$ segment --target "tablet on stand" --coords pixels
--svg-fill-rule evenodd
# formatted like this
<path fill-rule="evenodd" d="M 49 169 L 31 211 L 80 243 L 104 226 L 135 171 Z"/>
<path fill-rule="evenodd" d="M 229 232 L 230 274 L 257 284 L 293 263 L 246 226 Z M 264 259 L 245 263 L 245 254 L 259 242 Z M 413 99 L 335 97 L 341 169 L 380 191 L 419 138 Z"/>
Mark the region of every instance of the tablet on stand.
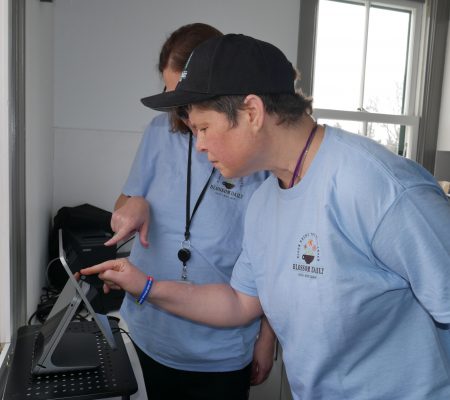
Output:
<path fill-rule="evenodd" d="M 90 300 L 96 291 L 86 282 L 76 280 L 72 272 L 80 269 L 77 252 L 71 247 L 71 243 L 63 241 L 63 232 L 60 228 L 58 233 L 59 247 L 59 258 L 68 276 L 67 282 L 45 322 L 40 329 L 35 342 L 32 363 L 32 373 L 36 375 L 68 371 L 93 369 L 98 367 L 100 363 L 97 347 L 98 335 L 90 333 L 76 332 L 67 332 L 67 329 L 82 302 L 97 325 L 101 334 L 113 350 L 117 348 L 116 342 L 106 315 L 96 313 L 90 304 Z"/>

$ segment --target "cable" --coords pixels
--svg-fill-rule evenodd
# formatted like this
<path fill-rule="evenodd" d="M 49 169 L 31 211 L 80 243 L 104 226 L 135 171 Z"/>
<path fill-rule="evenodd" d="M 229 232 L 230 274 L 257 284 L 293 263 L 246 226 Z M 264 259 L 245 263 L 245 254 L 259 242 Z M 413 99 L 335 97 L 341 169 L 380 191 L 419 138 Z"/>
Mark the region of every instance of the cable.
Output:
<path fill-rule="evenodd" d="M 123 334 L 127 336 L 128 336 L 129 340 L 133 342 L 132 337 L 131 339 L 130 333 L 121 327 L 116 327 L 118 328 L 113 328 L 111 329 L 112 333 L 116 333 L 118 332 L 123 335 Z"/>
<path fill-rule="evenodd" d="M 32 314 L 28 320 L 28 325 L 31 325 L 33 318 L 37 318 L 35 319 L 42 324 L 44 323 L 46 319 L 52 308 L 56 302 L 58 297 L 61 292 L 51 287 L 44 287 L 41 289 L 45 292 L 40 296 L 40 301 L 35 312 Z"/>
<path fill-rule="evenodd" d="M 119 246 L 117 247 L 116 252 L 122 247 L 136 237 L 136 235 L 133 236 L 128 239 L 123 243 Z"/>
<path fill-rule="evenodd" d="M 59 257 L 55 257 L 47 264 L 45 272 L 46 281 L 48 285 L 50 285 L 49 274 L 49 269 L 51 265 L 52 264 L 56 261 L 59 261 Z"/>
<path fill-rule="evenodd" d="M 133 341 L 129 333 L 129 332 L 122 328 L 119 328 L 119 332 L 122 334 L 123 334 L 127 335 L 130 340 L 130 341 L 134 342 Z"/>

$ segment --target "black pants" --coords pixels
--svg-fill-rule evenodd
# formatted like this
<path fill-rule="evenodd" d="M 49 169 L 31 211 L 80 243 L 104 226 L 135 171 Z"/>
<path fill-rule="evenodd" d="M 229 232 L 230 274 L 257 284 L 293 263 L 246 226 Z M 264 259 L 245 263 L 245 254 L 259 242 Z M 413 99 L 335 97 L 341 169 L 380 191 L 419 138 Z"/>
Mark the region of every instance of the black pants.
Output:
<path fill-rule="evenodd" d="M 187 400 L 247 400 L 249 395 L 251 367 L 251 364 L 241 370 L 228 372 L 196 372 L 179 370 L 167 367 L 155 361 L 147 355 L 135 345 L 136 352 L 139 358 L 146 387 L 148 400 L 170 400 L 174 399 Z"/>

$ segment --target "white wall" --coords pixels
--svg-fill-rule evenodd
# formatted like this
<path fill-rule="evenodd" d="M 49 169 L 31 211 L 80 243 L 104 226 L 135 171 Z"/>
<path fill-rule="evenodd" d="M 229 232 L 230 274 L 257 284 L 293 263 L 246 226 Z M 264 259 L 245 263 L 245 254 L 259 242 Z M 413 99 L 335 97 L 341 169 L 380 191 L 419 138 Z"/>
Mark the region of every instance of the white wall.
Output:
<path fill-rule="evenodd" d="M 47 261 L 47 243 L 51 217 L 53 186 L 53 148 L 54 144 L 53 123 L 53 4 L 33 0 L 26 0 L 26 7 L 26 113 L 26 188 L 27 206 L 26 237 L 27 259 L 27 316 L 35 311 L 44 281 L 44 272 Z"/>
<path fill-rule="evenodd" d="M 77 129 L 65 128 L 66 129 L 56 128 L 55 133 L 55 168 L 54 172 L 55 212 L 62 206 L 72 206 L 85 203 L 89 203 L 108 210 L 112 210 L 113 202 L 121 191 L 123 183 L 127 177 L 128 171 L 135 154 L 141 135 L 136 132 Z"/>
<path fill-rule="evenodd" d="M 447 39 L 446 54 L 444 76 L 443 80 L 442 93 L 440 113 L 439 128 L 437 148 L 438 151 L 450 151 L 450 28 L 448 31 Z"/>
<path fill-rule="evenodd" d="M 161 91 L 162 85 L 156 69 L 161 45 L 170 33 L 181 25 L 194 22 L 206 22 L 227 33 L 234 32 L 248 34 L 270 42 L 280 47 L 295 64 L 297 47 L 299 12 L 299 0 L 167 0 L 162 1 L 150 0 L 58 0 L 53 3 L 55 11 L 55 63 L 54 67 L 55 135 L 55 171 L 53 213 L 63 206 L 73 206 L 87 202 L 112 211 L 115 198 L 120 192 L 145 126 L 155 113 L 141 105 L 139 98 Z"/>

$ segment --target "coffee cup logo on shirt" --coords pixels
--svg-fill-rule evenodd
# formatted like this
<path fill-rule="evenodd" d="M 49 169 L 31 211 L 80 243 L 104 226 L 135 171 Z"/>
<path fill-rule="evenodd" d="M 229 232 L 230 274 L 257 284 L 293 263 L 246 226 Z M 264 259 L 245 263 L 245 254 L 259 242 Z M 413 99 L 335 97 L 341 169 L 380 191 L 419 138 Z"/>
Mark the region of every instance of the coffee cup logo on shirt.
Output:
<path fill-rule="evenodd" d="M 297 261 L 292 266 L 292 270 L 298 272 L 299 277 L 310 278 L 318 278 L 324 274 L 325 268 L 320 265 L 320 252 L 317 234 L 313 233 L 307 233 L 302 236 L 297 246 Z"/>
<path fill-rule="evenodd" d="M 218 195 L 224 196 L 224 197 L 232 199 L 242 199 L 244 195 L 242 190 L 244 183 L 243 178 L 233 179 L 225 179 L 223 176 L 219 175 L 215 182 L 211 183 L 210 188 L 212 190 Z"/>
<path fill-rule="evenodd" d="M 228 180 L 224 179 L 222 183 L 222 185 L 228 189 L 233 189 L 235 185 L 232 180 Z"/>

